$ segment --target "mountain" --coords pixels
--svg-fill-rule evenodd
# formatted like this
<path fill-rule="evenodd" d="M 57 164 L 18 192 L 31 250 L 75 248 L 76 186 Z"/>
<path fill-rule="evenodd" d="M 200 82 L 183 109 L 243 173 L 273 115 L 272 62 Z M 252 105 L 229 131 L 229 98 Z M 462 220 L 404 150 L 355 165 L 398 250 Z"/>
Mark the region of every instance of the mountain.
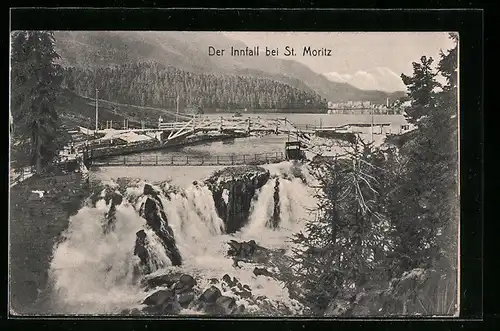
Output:
<path fill-rule="evenodd" d="M 296 61 L 262 56 L 252 57 L 208 56 L 208 46 L 227 49 L 231 46 L 245 48 L 245 44 L 227 37 L 223 34 L 218 32 L 169 32 L 117 31 L 60 31 L 55 33 L 56 49 L 62 57 L 61 61 L 64 66 L 73 66 L 87 68 L 142 62 L 156 62 L 165 65 L 196 73 L 208 73 L 220 75 L 239 75 L 270 79 L 285 83 L 297 88 L 307 90 L 313 90 L 329 101 L 362 100 L 368 100 L 377 103 L 385 103 L 386 97 L 393 97 L 389 93 L 382 91 L 368 91 L 357 88 L 345 82 L 335 82 L 320 74 L 314 72 L 306 66 Z"/>
<path fill-rule="evenodd" d="M 357 88 L 365 90 L 378 90 L 388 92 L 404 91 L 406 88 L 400 76 L 388 68 L 384 67 L 378 67 L 368 70 L 361 70 L 351 74 L 343 74 L 336 72 L 332 72 L 324 73 L 323 75 L 332 81 L 336 82 L 347 83 Z"/>

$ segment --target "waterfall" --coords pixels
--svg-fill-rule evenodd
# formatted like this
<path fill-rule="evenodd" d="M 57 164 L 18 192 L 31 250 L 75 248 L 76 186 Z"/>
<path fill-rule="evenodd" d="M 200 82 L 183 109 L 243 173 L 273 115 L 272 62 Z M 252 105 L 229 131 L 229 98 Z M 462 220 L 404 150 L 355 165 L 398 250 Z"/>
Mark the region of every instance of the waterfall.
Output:
<path fill-rule="evenodd" d="M 261 295 L 280 302 L 291 302 L 287 291 L 278 281 L 253 274 L 253 266 L 248 264 L 236 269 L 227 254 L 229 240 L 255 240 L 258 244 L 270 249 L 289 249 L 287 238 L 302 228 L 305 220 L 311 217 L 308 209 L 316 203 L 302 177 L 298 178 L 289 164 L 269 166 L 273 178 L 256 191 L 252 201 L 246 225 L 235 233 L 226 234 L 224 221 L 218 215 L 212 193 L 204 183 L 194 183 L 180 189 L 171 188 L 167 182 L 157 185 L 131 181 L 119 191 L 123 199 L 106 199 L 104 192 L 94 206 L 89 203 L 70 219 L 69 226 L 55 247 L 49 274 L 53 289 L 53 300 L 58 312 L 92 314 L 116 314 L 123 310 L 141 306 L 142 301 L 151 293 L 152 289 L 145 289 L 142 280 L 150 274 L 157 275 L 167 272 L 185 273 L 197 278 L 200 290 L 209 285 L 209 280 L 229 274 L 250 287 L 255 297 Z M 275 211 L 275 192 L 279 193 L 279 222 L 275 228 L 268 225 Z M 117 193 L 117 183 L 107 183 L 105 190 Z M 181 263 L 173 263 L 178 253 Z M 229 295 L 229 289 L 221 288 L 222 292 Z M 260 309 L 249 304 L 249 309 Z M 238 298 L 239 305 L 243 299 Z M 105 226 L 111 222 L 113 226 Z"/>

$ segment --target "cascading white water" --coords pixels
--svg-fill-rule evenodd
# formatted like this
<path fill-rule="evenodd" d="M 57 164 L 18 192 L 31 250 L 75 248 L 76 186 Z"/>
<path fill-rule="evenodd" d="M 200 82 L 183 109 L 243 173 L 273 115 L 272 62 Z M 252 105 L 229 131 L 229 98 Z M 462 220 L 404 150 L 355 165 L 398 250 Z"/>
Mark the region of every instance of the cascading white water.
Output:
<path fill-rule="evenodd" d="M 308 187 L 298 178 L 293 177 L 290 163 L 267 166 L 273 178 L 255 193 L 247 225 L 238 232 L 230 235 L 224 233 L 224 222 L 218 217 L 211 191 L 202 184 L 192 184 L 178 192 L 168 192 L 168 184 L 155 188 L 159 193 L 170 226 L 174 233 L 176 244 L 182 256 L 183 264 L 178 267 L 172 267 L 157 236 L 146 225 L 146 220 L 138 215 L 139 208 L 144 199 L 141 195 L 144 183 L 138 181 L 127 188 L 122 204 L 117 206 L 115 228 L 107 234 L 103 232 L 104 215 L 110 208 L 102 199 L 94 207 L 84 207 L 71 219 L 63 241 L 55 248 L 50 273 L 54 289 L 54 300 L 60 313 L 118 313 L 124 309 L 137 307 L 147 295 L 134 277 L 134 268 L 139 264 L 139 258 L 133 254 L 137 231 L 145 230 L 148 242 L 147 250 L 153 261 L 152 270 L 157 269 L 154 274 L 160 274 L 166 270 L 183 272 L 198 279 L 198 286 L 202 289 L 209 287 L 209 278 L 220 278 L 225 274 L 235 277 L 243 284 L 249 285 L 255 296 L 263 295 L 270 299 L 294 305 L 283 285 L 274 279 L 253 274 L 254 265 L 242 264 L 241 268 L 235 268 L 231 259 L 227 257 L 228 241 L 232 239 L 240 241 L 254 240 L 260 245 L 267 248 L 289 248 L 288 237 L 302 228 L 305 219 L 313 217 L 308 209 L 314 207 L 315 201 Z M 274 176 L 279 176 L 280 225 L 274 230 L 264 226 L 273 215 Z M 259 310 L 256 306 L 246 305 L 249 310 Z M 310 175 L 302 168 L 304 174 L 311 181 Z M 222 287 L 223 294 L 232 295 Z M 238 303 L 248 303 L 241 299 Z"/>

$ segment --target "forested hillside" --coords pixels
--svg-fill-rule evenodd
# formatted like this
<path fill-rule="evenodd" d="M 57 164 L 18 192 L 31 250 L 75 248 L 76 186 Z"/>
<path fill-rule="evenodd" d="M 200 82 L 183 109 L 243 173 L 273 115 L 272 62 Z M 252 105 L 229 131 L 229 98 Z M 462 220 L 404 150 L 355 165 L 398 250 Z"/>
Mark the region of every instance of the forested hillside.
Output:
<path fill-rule="evenodd" d="M 99 88 L 99 98 L 123 103 L 172 109 L 176 107 L 176 96 L 179 95 L 183 106 L 196 107 L 203 109 L 241 109 L 245 108 L 256 109 L 311 109 L 326 108 L 326 100 L 314 92 L 302 90 L 273 80 L 231 75 L 199 74 L 186 71 L 171 67 L 166 67 L 156 63 L 138 63 L 134 64 L 125 64 L 111 67 L 88 69 L 69 67 L 64 69 L 64 84 L 68 89 L 85 96 L 95 96 L 95 88 Z"/>
<path fill-rule="evenodd" d="M 334 82 L 296 61 L 288 59 L 262 57 L 225 57 L 208 56 L 207 47 L 226 48 L 233 46 L 239 48 L 245 48 L 246 44 L 230 38 L 219 32 L 203 32 L 157 31 L 59 31 L 55 33 L 56 49 L 60 57 L 60 63 L 64 67 L 92 68 L 146 62 L 153 62 L 198 74 L 233 75 L 253 77 L 257 79 L 270 79 L 303 90 L 312 90 L 331 101 L 336 102 L 351 100 L 363 100 L 385 105 L 386 99 L 395 100 L 403 96 L 404 92 L 387 93 L 382 91 L 371 91 L 361 90 L 345 83 Z"/>

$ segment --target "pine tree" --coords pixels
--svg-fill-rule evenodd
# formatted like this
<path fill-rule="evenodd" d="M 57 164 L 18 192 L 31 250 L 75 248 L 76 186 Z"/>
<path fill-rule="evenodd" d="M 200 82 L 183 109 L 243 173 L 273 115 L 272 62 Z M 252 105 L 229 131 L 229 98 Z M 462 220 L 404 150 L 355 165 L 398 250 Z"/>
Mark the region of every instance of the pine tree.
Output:
<path fill-rule="evenodd" d="M 395 226 L 399 229 L 400 236 L 397 247 L 400 262 L 401 272 L 420 266 L 428 267 L 435 266 L 438 261 L 448 264 L 442 257 L 446 254 L 451 265 L 455 265 L 458 221 L 458 148 L 457 95 L 457 45 L 446 53 L 441 52 L 441 59 L 438 65 L 439 72 L 448 82 L 440 91 L 429 92 L 428 85 L 438 85 L 434 82 L 427 82 L 428 76 L 422 75 L 422 70 L 416 70 L 413 76 L 406 81 L 413 92 L 409 95 L 414 104 L 420 104 L 422 99 L 434 100 L 428 104 L 426 118 L 420 121 L 418 127 L 400 147 L 399 162 L 393 164 L 393 169 L 397 168 L 397 164 L 403 164 L 393 180 L 394 187 L 389 198 L 388 209 Z M 427 83 L 418 82 L 419 78 Z M 419 85 L 423 90 L 415 89 Z"/>
<path fill-rule="evenodd" d="M 298 247 L 295 249 L 291 268 L 295 271 L 294 283 L 288 285 L 297 291 L 297 298 L 310 308 L 312 313 L 322 315 L 334 298 L 352 295 L 368 282 L 384 274 L 385 252 L 391 249 L 391 243 L 387 234 L 390 229 L 390 224 L 383 214 L 381 203 L 382 194 L 380 184 L 380 166 L 384 159 L 381 152 L 373 148 L 371 144 L 365 144 L 361 140 L 350 144 L 346 152 L 348 156 L 318 163 L 312 167 L 317 173 L 321 189 L 317 197 L 320 202 L 318 206 L 318 219 L 308 222 L 304 233 L 295 234 L 292 240 Z"/>
<path fill-rule="evenodd" d="M 36 167 L 37 172 L 50 163 L 56 155 L 61 143 L 60 126 L 58 115 L 55 110 L 54 105 L 62 83 L 61 67 L 55 62 L 59 57 L 54 48 L 54 38 L 52 32 L 34 31 L 17 31 L 12 33 L 11 89 L 11 106 L 14 122 L 16 137 L 20 143 L 18 164 L 28 163 Z"/>
<path fill-rule="evenodd" d="M 402 73 L 401 77 L 405 85 L 407 86 L 408 94 L 412 102 L 411 106 L 406 111 L 405 116 L 409 123 L 415 124 L 424 116 L 428 115 L 435 105 L 435 96 L 434 89 L 440 85 L 435 79 L 437 73 L 434 72 L 431 66 L 434 61 L 432 57 L 428 58 L 426 56 L 422 56 L 419 63 L 413 61 L 413 76 L 407 76 Z"/>

